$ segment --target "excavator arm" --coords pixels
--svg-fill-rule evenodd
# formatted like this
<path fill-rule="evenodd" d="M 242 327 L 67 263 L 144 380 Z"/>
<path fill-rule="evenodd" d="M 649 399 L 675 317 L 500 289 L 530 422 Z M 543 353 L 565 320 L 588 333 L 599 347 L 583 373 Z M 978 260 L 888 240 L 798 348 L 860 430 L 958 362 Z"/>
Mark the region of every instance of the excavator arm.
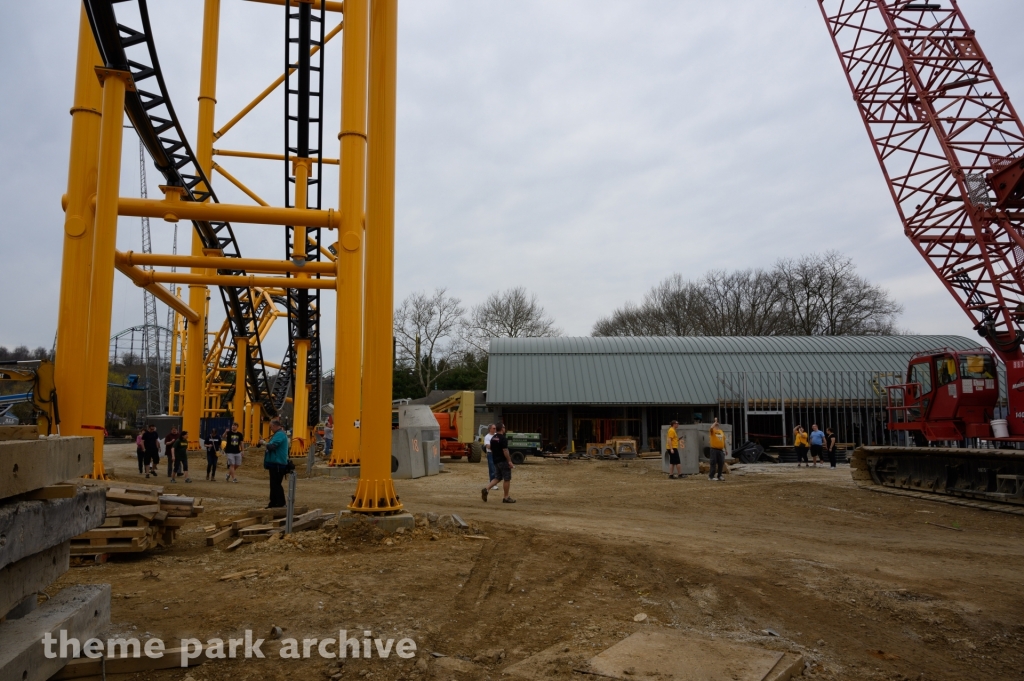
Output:
<path fill-rule="evenodd" d="M 59 414 L 54 377 L 54 364 L 48 360 L 19 362 L 12 364 L 0 364 L 0 381 L 32 382 L 32 391 L 26 401 L 30 401 L 36 413 L 38 427 L 40 435 L 48 435 L 56 433 L 59 422 Z"/>

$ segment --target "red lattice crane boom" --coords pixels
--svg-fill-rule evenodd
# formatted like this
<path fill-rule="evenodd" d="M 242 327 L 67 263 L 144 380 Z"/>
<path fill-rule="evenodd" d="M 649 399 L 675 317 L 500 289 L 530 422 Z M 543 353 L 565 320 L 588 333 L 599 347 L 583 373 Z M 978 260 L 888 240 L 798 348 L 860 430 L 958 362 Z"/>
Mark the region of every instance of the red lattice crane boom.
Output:
<path fill-rule="evenodd" d="M 818 0 L 908 237 L 1007 366 L 1010 435 L 1024 437 L 1024 393 L 1015 388 L 1024 381 L 1021 324 L 1024 312 L 1024 126 L 955 0 Z"/>

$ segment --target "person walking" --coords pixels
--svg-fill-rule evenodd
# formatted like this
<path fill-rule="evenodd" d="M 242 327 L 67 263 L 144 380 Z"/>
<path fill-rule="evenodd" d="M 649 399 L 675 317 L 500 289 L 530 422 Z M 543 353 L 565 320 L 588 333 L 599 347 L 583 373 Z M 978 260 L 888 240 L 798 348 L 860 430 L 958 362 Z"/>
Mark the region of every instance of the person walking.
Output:
<path fill-rule="evenodd" d="M 481 491 L 481 495 L 484 502 L 488 500 L 488 490 L 502 481 L 503 487 L 503 503 L 516 503 L 516 500 L 509 496 L 511 473 L 515 466 L 512 462 L 508 447 L 505 425 L 499 424 L 494 435 L 491 439 L 490 444 L 496 470 L 496 475 Z"/>
<path fill-rule="evenodd" d="M 799 468 L 803 464 L 807 464 L 808 440 L 808 436 L 802 425 L 797 425 L 794 429 L 794 446 L 797 456 L 797 464 Z"/>
<path fill-rule="evenodd" d="M 242 461 L 241 446 L 243 441 L 243 437 L 242 433 L 238 431 L 238 423 L 236 422 L 231 425 L 230 431 L 225 434 L 224 439 L 225 440 L 224 449 L 226 456 L 228 471 L 226 477 L 226 481 L 237 483 L 237 470 L 241 465 Z"/>
<path fill-rule="evenodd" d="M 837 438 L 834 433 L 832 428 L 828 427 L 825 432 L 825 450 L 827 453 L 830 465 L 830 468 L 837 468 Z"/>
<path fill-rule="evenodd" d="M 290 441 L 281 424 L 279 419 L 275 418 L 270 421 L 272 436 L 268 442 L 260 441 L 266 448 L 264 459 L 264 468 L 268 470 L 270 480 L 269 503 L 267 508 L 280 508 L 286 506 L 286 500 L 283 488 L 283 480 L 288 471 Z"/>
<path fill-rule="evenodd" d="M 146 461 L 146 455 L 143 438 L 143 437 L 147 429 L 142 428 L 137 435 L 136 440 L 137 454 L 139 473 L 141 475 L 143 474 Z"/>
<path fill-rule="evenodd" d="M 173 448 L 172 461 L 173 465 L 171 478 L 171 482 L 176 483 L 177 476 L 184 475 L 186 484 L 192 482 L 189 472 L 187 453 L 188 447 L 187 431 L 182 431 L 179 437 L 175 442 Z"/>
<path fill-rule="evenodd" d="M 488 467 L 488 483 L 490 486 L 490 481 L 497 479 L 497 472 L 491 446 L 491 442 L 497 431 L 497 424 L 492 424 L 488 427 L 488 431 L 484 438 L 484 446 Z M 495 485 L 490 489 L 495 490 L 499 488 Z"/>
<path fill-rule="evenodd" d="M 676 428 L 678 421 L 672 420 L 666 436 L 666 454 L 669 460 L 669 479 L 680 479 L 684 477 L 682 473 L 681 464 L 681 460 L 679 452 L 680 442 Z M 685 439 L 682 444 L 685 446 Z"/>
<path fill-rule="evenodd" d="M 216 482 L 216 472 L 221 446 L 221 441 L 217 429 L 211 429 L 204 443 L 205 444 L 207 461 L 206 480 Z"/>
<path fill-rule="evenodd" d="M 709 430 L 710 442 L 710 471 L 709 478 L 713 481 L 724 481 L 723 475 L 725 463 L 725 438 L 724 431 L 720 428 L 718 419 L 716 416 Z"/>
<path fill-rule="evenodd" d="M 333 415 L 329 415 L 327 421 L 326 419 L 324 429 L 325 451 L 325 456 L 330 457 L 333 450 Z"/>
<path fill-rule="evenodd" d="M 825 439 L 825 434 L 819 430 L 817 424 L 812 424 L 811 431 L 809 436 L 811 455 L 814 467 L 821 461 Z"/>
<path fill-rule="evenodd" d="M 179 439 L 179 435 L 177 427 L 172 427 L 171 431 L 164 439 L 165 456 L 167 460 L 167 476 L 172 478 L 175 446 Z"/>
<path fill-rule="evenodd" d="M 145 454 L 146 478 L 157 475 L 157 466 L 159 462 L 159 445 L 160 439 L 156 429 L 155 425 L 150 424 L 146 429 L 142 436 L 143 446 Z"/>

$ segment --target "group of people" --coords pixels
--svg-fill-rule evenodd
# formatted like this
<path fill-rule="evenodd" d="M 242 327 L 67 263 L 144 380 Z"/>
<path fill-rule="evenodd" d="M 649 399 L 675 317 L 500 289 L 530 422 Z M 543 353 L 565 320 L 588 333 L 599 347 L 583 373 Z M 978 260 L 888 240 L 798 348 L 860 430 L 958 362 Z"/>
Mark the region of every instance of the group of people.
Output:
<path fill-rule="evenodd" d="M 176 483 L 178 477 L 183 476 L 187 484 L 192 482 L 189 472 L 188 453 L 188 430 L 178 431 L 177 427 L 173 427 L 168 435 L 162 439 L 158 435 L 155 425 L 151 424 L 138 433 L 136 440 L 139 471 L 140 475 L 144 474 L 146 478 L 158 476 L 157 466 L 159 462 L 162 449 L 167 461 L 167 475 L 172 483 Z M 237 470 L 241 465 L 243 437 L 236 422 L 221 437 L 216 429 L 212 428 L 204 442 L 207 458 L 206 481 L 216 481 L 218 461 L 222 451 L 226 455 L 228 470 L 225 481 L 238 483 Z"/>
<path fill-rule="evenodd" d="M 140 475 L 144 474 L 146 478 L 158 476 L 157 466 L 163 449 L 167 460 L 167 474 L 171 482 L 176 483 L 179 476 L 184 476 L 185 482 L 191 483 L 188 461 L 188 431 L 180 431 L 174 426 L 166 437 L 161 439 L 156 430 L 156 426 L 151 424 L 138 433 L 136 441 Z M 268 470 L 270 481 L 270 496 L 268 508 L 284 507 L 287 503 L 283 487 L 284 476 L 294 468 L 289 459 L 290 440 L 278 418 L 270 420 L 271 439 L 265 441 L 260 439 L 259 445 L 265 446 L 264 468 Z M 232 423 L 231 428 L 220 435 L 216 429 L 211 429 L 204 442 L 207 458 L 206 481 L 216 481 L 218 463 L 222 451 L 226 456 L 228 469 L 225 481 L 238 483 L 237 470 L 242 464 L 243 435 L 239 430 L 239 423 Z"/>
<path fill-rule="evenodd" d="M 797 455 L 797 466 L 817 467 L 818 463 L 823 463 L 826 454 L 831 468 L 837 468 L 837 439 L 832 429 L 827 427 L 823 433 L 816 424 L 812 424 L 810 434 L 801 425 L 797 425 L 793 430 L 795 450 Z M 808 452 L 809 450 L 812 462 L 808 462 Z"/>
<path fill-rule="evenodd" d="M 483 502 L 488 502 L 489 491 L 498 490 L 498 484 L 502 483 L 503 493 L 502 503 L 516 503 L 515 499 L 510 497 L 510 487 L 512 471 L 515 467 L 508 448 L 505 424 L 492 424 L 484 438 L 484 446 L 488 467 L 489 479 L 487 485 L 480 491 Z"/>
<path fill-rule="evenodd" d="M 726 443 L 725 434 L 716 417 L 709 429 L 709 480 L 714 481 L 724 481 L 725 453 Z M 678 421 L 672 420 L 667 433 L 666 452 L 669 463 L 669 479 L 680 479 L 684 478 L 679 450 L 686 447 L 685 438 L 680 438 L 676 429 Z"/>

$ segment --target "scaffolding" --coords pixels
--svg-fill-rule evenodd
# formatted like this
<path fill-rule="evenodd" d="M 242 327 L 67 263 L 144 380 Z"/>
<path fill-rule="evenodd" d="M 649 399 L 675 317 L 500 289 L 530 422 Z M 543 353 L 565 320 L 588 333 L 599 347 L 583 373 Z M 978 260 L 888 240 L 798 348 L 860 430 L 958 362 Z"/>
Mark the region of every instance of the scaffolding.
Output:
<path fill-rule="evenodd" d="M 840 443 L 856 445 L 903 445 L 904 434 L 888 430 L 887 386 L 904 383 L 903 371 L 837 371 L 833 372 L 789 371 L 763 371 L 758 372 L 719 372 L 717 378 L 719 420 L 733 426 L 735 443 L 754 441 L 766 447 L 793 444 L 793 429 L 799 424 L 809 431 L 812 424 L 822 429 L 832 428 Z"/>

